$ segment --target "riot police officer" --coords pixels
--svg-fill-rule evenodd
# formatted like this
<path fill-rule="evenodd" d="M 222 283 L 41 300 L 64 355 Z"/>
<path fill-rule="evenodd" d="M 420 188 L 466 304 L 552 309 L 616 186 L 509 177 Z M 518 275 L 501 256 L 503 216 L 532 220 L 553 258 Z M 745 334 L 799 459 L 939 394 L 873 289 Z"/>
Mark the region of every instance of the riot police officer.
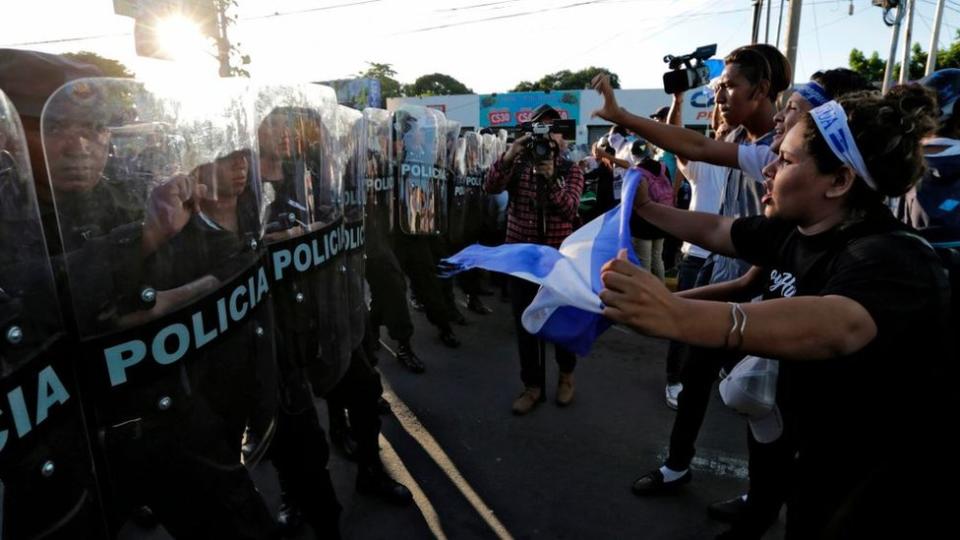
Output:
<path fill-rule="evenodd" d="M 400 234 L 394 235 L 394 251 L 400 264 L 410 281 L 414 296 L 423 304 L 429 322 L 438 328 L 441 342 L 451 348 L 459 347 L 460 343 L 450 324 L 456 317 L 445 301 L 441 283 L 436 270 L 436 254 L 429 237 L 441 235 L 446 222 L 447 198 L 445 117 L 439 111 L 415 106 L 404 106 L 394 114 L 395 152 L 397 159 L 397 174 Z"/>
<path fill-rule="evenodd" d="M 342 377 L 347 364 L 336 344 L 344 327 L 337 318 L 336 304 L 344 299 L 336 292 L 342 285 L 334 257 L 327 264 L 305 273 L 285 276 L 274 285 L 273 303 L 277 321 L 277 342 L 280 403 L 276 436 L 269 455 L 277 471 L 282 493 L 282 501 L 278 519 L 285 530 L 292 532 L 304 520 L 323 538 L 339 538 L 339 506 L 327 468 L 329 448 L 314 405 L 315 394 L 326 391 Z M 311 87 L 266 87 L 259 89 L 261 109 L 258 136 L 261 174 L 271 202 L 267 210 L 267 241 L 273 254 L 281 253 L 299 239 L 306 241 L 315 230 L 324 238 L 340 224 L 341 215 L 335 179 L 325 164 L 335 158 L 336 147 L 332 143 L 332 131 L 336 129 L 334 113 L 335 101 L 330 88 Z"/>
<path fill-rule="evenodd" d="M 379 347 L 379 327 L 385 325 L 391 338 L 397 342 L 396 359 L 413 373 L 425 372 L 425 365 L 412 348 L 411 341 L 414 331 L 407 302 L 407 284 L 397 256 L 393 249 L 396 195 L 395 191 L 396 181 L 393 154 L 391 113 L 382 109 L 366 108 L 364 112 L 364 123 L 366 127 L 366 181 L 367 185 L 366 238 L 364 249 L 367 259 L 366 279 L 370 290 L 370 317 L 368 327 L 368 357 L 375 358 L 374 353 Z"/>
<path fill-rule="evenodd" d="M 66 313 L 72 310 L 82 346 L 80 379 L 90 415 L 111 530 L 118 530 L 136 506 L 148 504 L 169 532 L 180 538 L 223 536 L 257 538 L 272 536 L 274 528 L 269 512 L 240 460 L 240 439 L 245 425 L 260 415 L 248 407 L 270 401 L 250 398 L 260 390 L 259 381 L 269 380 L 272 339 L 258 303 L 266 292 L 258 283 L 258 179 L 248 175 L 245 154 L 217 163 L 239 148 L 249 153 L 250 141 L 234 140 L 229 152 L 203 152 L 220 146 L 199 137 L 193 141 L 193 158 L 170 154 L 186 174 L 154 181 L 106 176 L 114 156 L 112 136 L 121 126 L 136 126 L 162 119 L 181 135 L 215 134 L 217 139 L 233 131 L 204 122 L 189 127 L 164 114 L 172 104 L 185 105 L 184 98 L 163 97 L 132 80 L 84 79 L 62 84 L 92 71 L 54 56 L 21 51 L 20 61 L 28 64 L 14 75 L 32 86 L 21 94 L 28 103 L 49 100 L 42 116 L 29 120 L 31 161 L 37 166 L 41 198 L 59 221 L 47 225 L 46 236 L 58 239 L 67 296 Z"/>
<path fill-rule="evenodd" d="M 45 247 L 26 143 L 17 112 L 0 89 L 0 390 L 6 398 L 0 414 L 0 536 L 7 538 L 106 538 L 106 531 L 84 417 L 81 409 L 73 355 L 68 352 L 71 345 L 61 320 L 51 264 Z M 5 86 L 8 55 L 0 51 L 0 87 Z"/>

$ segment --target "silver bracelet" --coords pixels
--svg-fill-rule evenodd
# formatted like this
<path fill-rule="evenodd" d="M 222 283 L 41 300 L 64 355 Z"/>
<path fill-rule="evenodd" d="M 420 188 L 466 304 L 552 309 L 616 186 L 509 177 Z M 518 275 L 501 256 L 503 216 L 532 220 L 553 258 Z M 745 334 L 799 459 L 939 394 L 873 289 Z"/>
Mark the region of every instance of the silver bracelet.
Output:
<path fill-rule="evenodd" d="M 728 302 L 731 307 L 731 311 L 732 325 L 724 344 L 730 349 L 730 336 L 737 332 L 739 335 L 739 340 L 737 343 L 737 348 L 742 345 L 743 337 L 747 322 L 747 315 L 740 303 Z"/>

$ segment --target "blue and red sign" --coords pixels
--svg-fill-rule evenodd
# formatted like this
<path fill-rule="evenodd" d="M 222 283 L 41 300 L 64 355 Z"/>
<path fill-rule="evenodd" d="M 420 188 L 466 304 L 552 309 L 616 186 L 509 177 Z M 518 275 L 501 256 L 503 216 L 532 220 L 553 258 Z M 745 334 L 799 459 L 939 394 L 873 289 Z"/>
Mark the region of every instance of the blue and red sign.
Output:
<path fill-rule="evenodd" d="M 569 91 L 537 92 L 522 92 L 484 95 L 480 95 L 480 110 L 479 127 L 511 127 L 529 121 L 535 109 L 544 104 L 550 105 L 558 111 L 563 119 L 571 119 L 579 123 L 580 91 L 576 90 Z"/>

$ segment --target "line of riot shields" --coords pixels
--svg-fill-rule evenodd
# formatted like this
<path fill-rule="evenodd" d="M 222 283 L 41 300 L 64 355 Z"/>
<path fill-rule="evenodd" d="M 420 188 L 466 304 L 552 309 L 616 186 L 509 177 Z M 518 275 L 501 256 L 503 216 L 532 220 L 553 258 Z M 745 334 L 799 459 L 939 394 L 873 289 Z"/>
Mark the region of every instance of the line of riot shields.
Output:
<path fill-rule="evenodd" d="M 389 250 L 391 234 L 440 236 L 452 249 L 478 241 L 485 210 L 482 182 L 486 171 L 505 148 L 505 137 L 467 132 L 436 110 L 405 105 L 393 113 L 374 108 L 360 112 L 337 105 L 334 90 L 315 84 L 279 85 L 220 79 L 189 87 L 112 78 L 83 78 L 66 83 L 47 99 L 37 126 L 22 124 L 11 102 L 0 92 L 0 492 L 0 538 L 91 538 L 116 536 L 144 506 L 176 538 L 267 538 L 275 523 L 250 475 L 273 441 L 279 414 L 315 413 L 313 401 L 337 385 L 364 337 L 367 312 L 364 272 L 365 250 Z M 43 162 L 30 164 L 36 148 L 42 148 Z"/>

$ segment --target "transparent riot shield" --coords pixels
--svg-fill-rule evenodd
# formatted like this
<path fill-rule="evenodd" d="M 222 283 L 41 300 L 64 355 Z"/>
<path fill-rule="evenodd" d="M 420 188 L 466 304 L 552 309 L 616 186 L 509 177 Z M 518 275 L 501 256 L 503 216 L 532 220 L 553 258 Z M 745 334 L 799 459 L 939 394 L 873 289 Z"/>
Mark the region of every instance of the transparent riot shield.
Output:
<path fill-rule="evenodd" d="M 243 82 L 225 80 L 195 81 L 185 86 L 151 86 L 129 79 L 75 79 L 50 96 L 41 116 L 41 133 L 51 193 L 57 216 L 67 290 L 81 344 L 80 381 L 104 466 L 100 471 L 111 529 L 120 529 L 135 509 L 147 505 L 173 536 L 258 537 L 268 535 L 274 523 L 242 460 L 257 455 L 269 439 L 277 399 L 269 273 L 262 237 L 264 209 L 250 93 Z M 115 162 L 121 145 L 140 172 L 128 176 Z"/>
<path fill-rule="evenodd" d="M 492 166 L 499 156 L 496 152 L 497 148 L 497 139 L 493 134 L 486 133 L 481 136 L 481 169 L 485 174 Z"/>
<path fill-rule="evenodd" d="M 449 201 L 448 222 L 448 236 L 450 240 L 451 247 L 461 245 L 463 241 L 463 232 L 465 225 L 466 192 L 465 188 L 466 178 L 466 159 L 467 133 L 456 141 L 456 145 L 450 182 L 451 190 Z"/>
<path fill-rule="evenodd" d="M 72 353 L 62 322 L 51 263 L 45 244 L 26 141 L 17 113 L 4 94 L 0 91 L 0 391 L 4 397 L 0 412 L 0 538 L 103 538 L 107 535 L 76 375 L 78 358 Z"/>
<path fill-rule="evenodd" d="M 437 235 L 442 234 L 447 204 L 445 160 L 446 156 L 445 117 L 442 113 L 433 109 L 403 104 L 394 114 L 394 142 L 397 159 L 397 193 L 398 219 L 400 230 L 407 235 Z"/>
<path fill-rule="evenodd" d="M 285 380 L 283 397 L 288 411 L 299 412 L 313 407 L 311 395 L 322 396 L 336 384 L 346 371 L 350 360 L 350 325 L 343 245 L 343 190 L 339 159 L 339 129 L 336 97 L 332 88 L 311 84 L 261 86 L 258 90 L 257 109 L 261 175 L 269 201 L 266 235 L 275 282 L 274 305 L 278 321 L 280 358 Z M 309 382 L 310 392 L 296 391 L 301 382 Z M 304 371 L 308 380 L 298 382 L 292 378 Z"/>
<path fill-rule="evenodd" d="M 507 130 L 503 129 L 497 129 L 496 136 L 499 141 L 499 148 L 504 149 L 505 151 L 508 140 L 509 134 Z"/>
<path fill-rule="evenodd" d="M 460 152 L 460 138 L 461 123 L 447 119 L 445 132 L 446 136 L 446 155 L 445 166 L 447 174 L 447 221 L 444 227 L 447 241 L 451 246 L 456 245 L 462 242 L 463 230 L 462 216 L 464 204 L 464 196 L 465 192 L 462 183 L 463 177 L 458 174 L 458 156 Z"/>
<path fill-rule="evenodd" d="M 507 141 L 507 134 L 506 130 L 498 130 L 497 137 L 494 146 L 491 164 L 498 159 L 507 149 L 508 144 Z"/>
<path fill-rule="evenodd" d="M 460 179 L 459 183 L 463 192 L 463 204 L 461 218 L 462 241 L 461 246 L 476 243 L 479 239 L 485 216 L 483 184 L 484 178 L 484 171 L 481 165 L 481 153 L 482 139 L 475 131 L 465 132 L 461 140 L 462 155 L 458 159 L 458 175 Z"/>
<path fill-rule="evenodd" d="M 365 249 L 369 255 L 376 256 L 390 250 L 390 235 L 393 229 L 395 214 L 394 204 L 395 198 L 394 186 L 395 182 L 391 139 L 392 123 L 391 114 L 384 109 L 366 108 L 363 112 L 363 121 L 365 137 L 363 143 L 366 189 Z"/>
<path fill-rule="evenodd" d="M 343 180 L 344 204 L 344 226 L 343 243 L 347 288 L 347 305 L 351 336 L 350 345 L 352 350 L 357 349 L 363 341 L 367 314 L 365 289 L 364 236 L 365 177 L 366 173 L 363 163 L 363 113 L 341 105 L 338 109 L 338 117 L 340 142 L 339 165 Z"/>

